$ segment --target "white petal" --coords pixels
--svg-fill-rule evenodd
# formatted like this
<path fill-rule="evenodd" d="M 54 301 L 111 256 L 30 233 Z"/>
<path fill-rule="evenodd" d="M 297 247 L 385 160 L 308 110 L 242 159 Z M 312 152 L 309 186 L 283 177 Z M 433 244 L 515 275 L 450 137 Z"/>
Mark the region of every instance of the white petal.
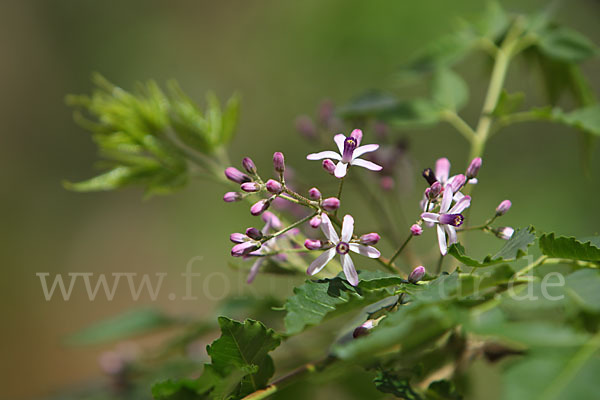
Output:
<path fill-rule="evenodd" d="M 247 282 L 248 284 L 252 283 L 256 276 L 259 271 L 260 266 L 261 266 L 265 259 L 265 257 L 259 257 L 255 262 L 251 268 L 249 274 L 247 278 Z"/>
<path fill-rule="evenodd" d="M 362 167 L 368 169 L 372 171 L 379 171 L 383 169 L 383 167 L 376 164 L 370 161 L 365 160 L 361 159 L 355 159 L 351 161 L 351 165 L 354 165 Z"/>
<path fill-rule="evenodd" d="M 340 154 L 343 154 L 344 148 L 344 144 L 346 137 L 345 135 L 340 133 L 334 136 L 334 141 L 338 147 Z"/>
<path fill-rule="evenodd" d="M 377 249 L 371 246 L 364 245 L 355 243 L 350 243 L 349 246 L 350 250 L 354 252 L 370 258 L 378 258 L 382 255 L 381 254 Z"/>
<path fill-rule="evenodd" d="M 341 257 L 342 265 L 344 273 L 349 283 L 353 286 L 358 285 L 359 279 L 353 262 L 349 254 L 342 254 Z"/>
<path fill-rule="evenodd" d="M 465 195 L 464 194 L 460 192 L 456 192 L 455 194 L 454 192 L 453 200 L 456 202 L 460 201 L 461 199 L 465 197 Z"/>
<path fill-rule="evenodd" d="M 439 244 L 440 251 L 442 255 L 446 255 L 447 253 L 447 246 L 445 232 L 441 225 L 437 225 L 438 242 Z"/>
<path fill-rule="evenodd" d="M 448 246 L 450 246 L 453 244 L 458 242 L 457 235 L 457 233 L 455 227 L 449 225 L 445 225 L 444 227 L 448 235 Z"/>
<path fill-rule="evenodd" d="M 327 250 L 314 260 L 310 265 L 307 270 L 307 274 L 312 276 L 316 274 L 321 271 L 326 264 L 335 256 L 336 252 L 335 248 L 330 248 L 332 249 Z"/>
<path fill-rule="evenodd" d="M 432 223 L 435 223 L 439 221 L 439 217 L 440 215 L 436 213 L 432 213 L 426 212 L 421 214 L 421 217 L 424 221 Z"/>
<path fill-rule="evenodd" d="M 478 179 L 476 178 L 473 178 L 469 179 L 467 183 L 472 184 L 476 184 L 478 183 Z"/>
<path fill-rule="evenodd" d="M 327 158 L 330 158 L 336 160 L 341 160 L 341 155 L 333 151 L 323 151 L 321 152 L 308 154 L 306 158 L 309 160 L 319 160 Z"/>
<path fill-rule="evenodd" d="M 444 187 L 444 192 L 442 200 L 440 207 L 440 213 L 447 213 L 450 207 L 452 200 L 453 196 L 453 192 L 449 186 Z"/>
<path fill-rule="evenodd" d="M 453 214 L 458 214 L 460 213 L 470 206 L 471 197 L 469 196 L 464 196 L 450 209 L 448 213 Z"/>
<path fill-rule="evenodd" d="M 352 158 L 355 159 L 366 153 L 372 152 L 377 150 L 380 146 L 377 144 L 368 144 L 370 145 L 366 145 L 358 147 L 354 150 Z"/>
<path fill-rule="evenodd" d="M 341 178 L 345 177 L 347 170 L 347 163 L 344 163 L 340 161 L 336 166 L 334 173 L 334 174 L 337 178 Z"/>
<path fill-rule="evenodd" d="M 439 182 L 443 185 L 445 185 L 448 180 L 450 168 L 450 163 L 448 159 L 446 158 L 441 158 L 436 161 L 435 172 L 436 177 Z"/>
<path fill-rule="evenodd" d="M 321 216 L 322 221 L 320 226 L 327 239 L 336 244 L 339 242 L 339 238 L 327 214 L 323 213 Z"/>
<path fill-rule="evenodd" d="M 350 215 L 345 215 L 343 219 L 341 235 L 341 241 L 345 242 L 349 242 L 352 237 L 353 232 L 354 228 L 354 220 L 352 216 Z"/>

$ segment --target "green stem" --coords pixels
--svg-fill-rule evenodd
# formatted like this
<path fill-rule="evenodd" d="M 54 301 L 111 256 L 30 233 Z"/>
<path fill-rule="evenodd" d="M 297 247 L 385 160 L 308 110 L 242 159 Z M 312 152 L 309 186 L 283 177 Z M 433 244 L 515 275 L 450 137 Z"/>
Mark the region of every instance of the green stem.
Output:
<path fill-rule="evenodd" d="M 474 130 L 455 112 L 451 110 L 446 110 L 441 113 L 441 118 L 445 121 L 452 125 L 456 130 L 464 136 L 467 141 L 472 142 L 476 135 Z"/>
<path fill-rule="evenodd" d="M 287 227 L 280 230 L 280 231 L 276 232 L 272 235 L 266 236 L 262 239 L 261 238 L 261 243 L 263 243 L 273 238 L 277 237 L 298 226 L 306 222 L 316 215 L 317 215 L 316 211 L 315 213 L 310 214 L 303 218 L 293 223 Z"/>
<path fill-rule="evenodd" d="M 436 275 L 439 275 L 441 273 L 443 264 L 444 256 L 442 255 L 440 255 L 439 261 L 438 261 L 436 269 Z"/>
<path fill-rule="evenodd" d="M 337 195 L 337 199 L 341 201 L 341 197 L 345 178 L 341 178 L 340 181 Z M 337 208 L 334 212 L 334 217 L 337 217 L 337 212 L 338 212 Z"/>
<path fill-rule="evenodd" d="M 397 258 L 407 245 L 410 241 L 412 239 L 413 235 L 412 234 L 407 237 L 407 238 L 397 250 L 390 259 L 387 264 L 390 266 L 392 265 L 393 261 Z"/>

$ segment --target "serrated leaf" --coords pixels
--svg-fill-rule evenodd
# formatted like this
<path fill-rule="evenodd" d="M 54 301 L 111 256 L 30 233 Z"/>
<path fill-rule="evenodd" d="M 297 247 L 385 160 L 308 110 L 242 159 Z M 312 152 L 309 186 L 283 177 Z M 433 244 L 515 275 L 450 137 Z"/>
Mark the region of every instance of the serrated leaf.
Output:
<path fill-rule="evenodd" d="M 536 239 L 533 227 L 518 229 L 513 235 L 495 255 L 488 255 L 481 262 L 467 255 L 463 246 L 459 243 L 453 244 L 449 249 L 448 254 L 450 254 L 459 261 L 468 266 L 475 267 L 484 267 L 496 264 L 513 261 L 527 254 L 528 248 Z"/>
<path fill-rule="evenodd" d="M 118 315 L 96 323 L 68 337 L 67 340 L 69 344 L 80 345 L 86 345 L 102 343 L 111 341 L 122 340 L 132 336 L 147 333 L 154 330 L 174 325 L 178 321 L 158 310 L 145 308 L 143 309 L 130 310 Z"/>
<path fill-rule="evenodd" d="M 359 275 L 360 283 L 355 288 L 340 276 L 333 278 L 314 281 L 307 281 L 302 285 L 294 289 L 294 295 L 287 300 L 284 306 L 286 313 L 285 320 L 286 334 L 290 335 L 299 333 L 309 326 L 318 325 L 326 319 L 367 306 L 393 294 L 388 288 L 406 282 L 399 277 L 379 272 L 361 271 Z"/>
<path fill-rule="evenodd" d="M 565 27 L 554 27 L 554 28 L 543 30 L 538 33 L 539 37 L 538 46 L 541 52 L 546 56 L 553 59 L 565 62 L 574 63 L 578 63 L 593 57 L 598 54 L 598 48 L 589 39 L 578 32 Z"/>
<path fill-rule="evenodd" d="M 595 237 L 583 240 L 580 240 L 574 237 L 566 237 L 562 236 L 556 237 L 554 233 L 542 235 L 539 240 L 539 245 L 543 254 L 555 258 L 565 258 L 574 260 L 593 261 L 600 261 L 600 236 Z"/>
<path fill-rule="evenodd" d="M 432 97 L 434 102 L 442 108 L 457 111 L 461 109 L 467 102 L 469 93 L 467 85 L 463 79 L 460 76 L 450 69 L 439 69 L 434 73 L 432 84 Z"/>

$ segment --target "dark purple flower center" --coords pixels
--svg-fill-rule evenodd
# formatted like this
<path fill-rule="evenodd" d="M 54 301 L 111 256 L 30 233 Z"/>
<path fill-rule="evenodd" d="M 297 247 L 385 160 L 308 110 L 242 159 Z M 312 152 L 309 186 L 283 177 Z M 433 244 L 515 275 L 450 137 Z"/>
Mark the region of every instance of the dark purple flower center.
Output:
<path fill-rule="evenodd" d="M 461 226 L 464 221 L 464 218 L 462 214 L 442 214 L 439 219 L 439 223 L 446 225 L 451 225 L 457 227 Z"/>
<path fill-rule="evenodd" d="M 351 137 L 347 137 L 344 142 L 344 147 L 341 161 L 347 163 L 351 161 L 352 159 L 353 153 L 354 151 L 357 147 L 357 142 L 355 138 Z"/>
<path fill-rule="evenodd" d="M 345 242 L 339 242 L 336 247 L 336 252 L 341 255 L 346 254 L 349 252 L 350 248 L 349 249 L 349 244 Z"/>

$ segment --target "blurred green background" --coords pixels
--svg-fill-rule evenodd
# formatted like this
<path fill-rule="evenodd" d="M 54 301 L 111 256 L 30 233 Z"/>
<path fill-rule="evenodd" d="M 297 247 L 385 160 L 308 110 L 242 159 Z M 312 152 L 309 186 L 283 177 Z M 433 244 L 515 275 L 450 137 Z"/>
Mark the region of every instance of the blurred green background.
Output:
<path fill-rule="evenodd" d="M 458 18 L 470 18 L 486 6 L 481 0 L 429 1 L 334 0 L 276 1 L 25 1 L 13 0 L 0 3 L 0 119 L 3 129 L 0 157 L 2 190 L 0 308 L 2 323 L 0 342 L 2 395 L 6 399 L 28 398 L 47 394 L 101 375 L 96 358 L 107 347 L 73 348 L 62 345 L 65 336 L 95 321 L 134 306 L 153 303 L 145 296 L 133 303 L 127 291 L 118 291 L 112 303 L 102 298 L 89 302 L 82 286 L 76 287 L 70 302 L 58 297 L 45 302 L 36 273 L 100 272 L 181 273 L 192 256 L 204 257 L 196 268 L 207 276 L 210 271 L 226 271 L 232 279 L 227 284 L 216 278 L 206 285 L 196 284 L 197 301 L 169 301 L 163 294 L 154 305 L 175 313 L 209 316 L 219 293 L 263 290 L 291 294 L 291 284 L 283 287 L 263 275 L 250 290 L 244 286 L 245 275 L 229 271 L 229 234 L 253 223 L 245 205 L 225 205 L 221 199 L 224 188 L 198 181 L 174 195 L 143 201 L 141 191 L 133 189 L 112 193 L 80 194 L 64 191 L 60 182 L 65 179 L 77 181 L 93 175 L 96 150 L 88 134 L 72 122 L 72 110 L 63 104 L 65 94 L 91 92 L 90 73 L 97 70 L 114 83 L 129 90 L 137 80 L 155 79 L 161 84 L 174 77 L 191 97 L 202 103 L 206 90 L 214 90 L 223 100 L 237 90 L 243 95 L 241 122 L 230 153 L 233 161 L 250 155 L 263 170 L 270 170 L 271 153 L 283 150 L 290 165 L 313 176 L 317 183 L 328 181 L 316 163 L 305 162 L 306 153 L 319 150 L 296 135 L 293 122 L 297 114 L 313 114 L 320 100 L 327 97 L 340 104 L 369 88 L 389 88 L 394 70 L 420 47 L 455 27 Z M 591 177 L 582 174 L 578 133 L 565 127 L 546 124 L 529 124 L 508 128 L 489 142 L 470 218 L 482 222 L 501 199 L 510 198 L 514 206 L 503 222 L 517 227 L 533 224 L 537 229 L 587 237 L 598 232 L 599 152 L 595 149 Z M 462 138 L 445 124 L 432 129 L 407 132 L 416 173 L 442 155 L 451 158 L 456 168 L 465 168 L 468 150 Z M 600 43 L 600 2 L 593 0 L 570 0 L 559 12 L 556 18 Z M 471 83 L 471 101 L 463 116 L 471 123 L 477 117 L 487 81 L 485 57 L 474 57 L 457 68 Z M 529 92 L 528 103 L 541 103 L 541 83 L 533 70 L 517 63 L 511 71 L 508 88 Z M 416 177 L 417 187 L 406 187 L 405 209 L 412 220 L 423 185 Z M 531 12 L 547 4 L 543 1 L 502 1 L 508 9 Z M 598 59 L 583 66 L 597 94 L 600 88 L 599 63 Z M 163 293 L 182 289 L 181 279 L 165 279 Z M 432 233 L 422 237 L 422 247 L 436 246 Z M 358 212 L 356 221 L 370 221 L 368 211 Z M 376 140 L 368 132 L 365 141 Z"/>

